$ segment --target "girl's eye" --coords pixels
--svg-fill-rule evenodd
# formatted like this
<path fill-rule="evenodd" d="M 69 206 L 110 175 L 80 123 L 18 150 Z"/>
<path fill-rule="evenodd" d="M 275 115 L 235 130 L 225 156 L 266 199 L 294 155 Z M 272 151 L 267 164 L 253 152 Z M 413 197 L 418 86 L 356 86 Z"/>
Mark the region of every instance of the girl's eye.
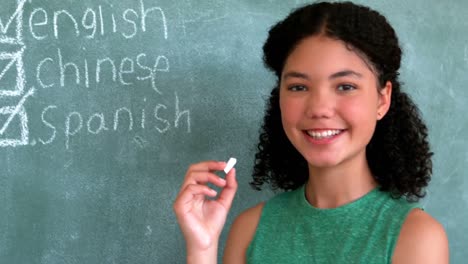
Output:
<path fill-rule="evenodd" d="M 344 85 L 339 85 L 337 89 L 340 91 L 348 91 L 355 90 L 356 88 L 355 86 L 347 84 L 342 84 Z"/>
<path fill-rule="evenodd" d="M 305 86 L 301 85 L 296 85 L 288 87 L 288 90 L 293 91 L 305 91 L 307 88 Z"/>

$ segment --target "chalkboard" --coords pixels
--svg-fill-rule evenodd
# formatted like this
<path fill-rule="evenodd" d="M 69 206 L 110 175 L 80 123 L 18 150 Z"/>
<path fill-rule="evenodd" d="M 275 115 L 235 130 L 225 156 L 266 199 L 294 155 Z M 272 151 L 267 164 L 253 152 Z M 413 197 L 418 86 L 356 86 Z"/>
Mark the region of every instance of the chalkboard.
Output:
<path fill-rule="evenodd" d="M 238 158 L 239 190 L 222 237 L 222 249 L 229 226 L 239 212 L 274 195 L 271 191 L 254 192 L 249 186 L 253 157 L 266 98 L 275 82 L 274 76 L 263 68 L 261 49 L 269 27 L 305 1 L 250 1 L 94 0 L 3 0 L 0 12 L 0 173 L 0 263 L 184 263 L 185 244 L 171 207 L 189 164 L 206 159 L 226 160 L 232 156 Z M 418 104 L 430 129 L 430 139 L 434 153 L 434 176 L 424 203 L 426 210 L 444 225 L 448 233 L 453 263 L 461 263 L 468 258 L 468 223 L 468 181 L 464 171 L 468 168 L 468 121 L 466 117 L 468 92 L 465 87 L 468 82 L 468 2 L 461 0 L 452 1 L 420 0 L 371 1 L 356 1 L 368 5 L 384 13 L 397 30 L 405 53 L 401 77 L 407 90 Z"/>

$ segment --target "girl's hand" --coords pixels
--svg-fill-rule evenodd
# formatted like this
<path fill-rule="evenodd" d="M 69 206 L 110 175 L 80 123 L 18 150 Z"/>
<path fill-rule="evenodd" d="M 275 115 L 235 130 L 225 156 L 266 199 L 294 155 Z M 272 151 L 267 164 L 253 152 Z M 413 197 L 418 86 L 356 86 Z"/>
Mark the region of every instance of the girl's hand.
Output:
<path fill-rule="evenodd" d="M 237 182 L 235 178 L 235 169 L 233 168 L 227 175 L 225 180 L 212 172 L 223 170 L 227 162 L 208 161 L 195 164 L 189 167 L 182 186 L 173 206 L 179 224 L 186 240 L 188 252 L 203 252 L 217 247 L 219 238 L 237 189 Z M 208 197 L 214 198 L 217 194 L 216 191 L 208 187 L 207 182 L 222 188 L 222 190 L 216 199 L 208 199 Z"/>

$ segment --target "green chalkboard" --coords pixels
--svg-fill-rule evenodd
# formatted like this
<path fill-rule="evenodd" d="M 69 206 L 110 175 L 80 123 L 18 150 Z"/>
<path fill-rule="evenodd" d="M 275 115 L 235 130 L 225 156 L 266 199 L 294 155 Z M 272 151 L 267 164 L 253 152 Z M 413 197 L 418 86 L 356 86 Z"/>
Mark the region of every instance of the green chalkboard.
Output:
<path fill-rule="evenodd" d="M 262 66 L 261 47 L 270 26 L 305 1 L 248 1 L 96 0 L 3 0 L 0 12 L 0 160 L 0 263 L 184 263 L 185 245 L 171 208 L 189 163 L 207 159 L 227 160 L 231 156 L 238 157 L 239 190 L 227 223 L 226 230 L 239 212 L 272 196 L 271 191 L 253 192 L 249 186 L 254 151 L 266 99 L 275 80 Z M 461 0 L 452 1 L 422 0 L 371 1 L 357 1 L 369 5 L 385 14 L 397 30 L 405 53 L 402 71 L 402 80 L 422 111 L 430 129 L 430 138 L 434 153 L 434 175 L 427 197 L 423 202 L 427 210 L 445 226 L 449 236 L 452 263 L 462 263 L 467 257 L 468 180 L 464 173 L 468 166 L 468 121 L 466 117 L 468 92 L 465 87 L 468 82 L 468 2 Z M 224 231 L 221 244 L 223 248 L 226 235 Z"/>

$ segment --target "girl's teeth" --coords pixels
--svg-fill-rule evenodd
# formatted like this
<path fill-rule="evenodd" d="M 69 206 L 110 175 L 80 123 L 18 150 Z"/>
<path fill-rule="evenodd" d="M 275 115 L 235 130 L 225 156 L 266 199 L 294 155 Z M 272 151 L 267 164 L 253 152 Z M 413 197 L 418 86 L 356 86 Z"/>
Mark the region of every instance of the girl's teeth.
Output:
<path fill-rule="evenodd" d="M 331 137 L 337 135 L 342 132 L 339 130 L 328 130 L 326 131 L 317 132 L 315 131 L 307 131 L 308 135 L 316 139 L 319 139 Z"/>

